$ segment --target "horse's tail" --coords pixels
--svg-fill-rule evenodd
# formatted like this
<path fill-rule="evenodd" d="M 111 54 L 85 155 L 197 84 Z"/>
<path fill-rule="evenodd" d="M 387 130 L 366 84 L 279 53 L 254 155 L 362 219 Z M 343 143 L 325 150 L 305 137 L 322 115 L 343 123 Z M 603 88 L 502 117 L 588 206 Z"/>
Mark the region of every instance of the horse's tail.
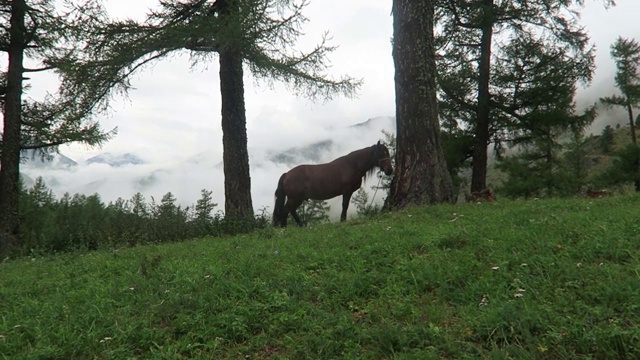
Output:
<path fill-rule="evenodd" d="M 286 217 L 285 206 L 286 195 L 284 189 L 284 181 L 286 173 L 283 173 L 279 180 L 277 188 L 275 192 L 275 203 L 273 213 L 273 226 L 285 226 Z"/>

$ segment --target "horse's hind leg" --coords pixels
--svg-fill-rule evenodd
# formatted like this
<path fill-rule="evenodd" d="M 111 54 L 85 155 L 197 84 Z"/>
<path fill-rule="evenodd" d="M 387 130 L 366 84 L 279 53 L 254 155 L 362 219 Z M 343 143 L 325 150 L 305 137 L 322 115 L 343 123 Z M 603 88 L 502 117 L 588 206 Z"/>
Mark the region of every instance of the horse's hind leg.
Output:
<path fill-rule="evenodd" d="M 293 218 L 299 226 L 303 226 L 304 225 L 296 211 L 296 210 L 301 204 L 303 200 L 296 199 L 292 199 L 290 196 L 287 200 L 287 203 L 285 207 L 287 212 L 291 214 Z"/>
<path fill-rule="evenodd" d="M 283 228 L 287 226 L 288 213 L 286 209 L 286 208 L 283 210 L 284 214 L 281 214 L 280 221 L 280 227 L 284 227 Z"/>
<path fill-rule="evenodd" d="M 301 220 L 299 216 L 295 210 L 291 212 L 291 214 L 294 219 L 299 226 L 303 226 L 305 225 Z"/>

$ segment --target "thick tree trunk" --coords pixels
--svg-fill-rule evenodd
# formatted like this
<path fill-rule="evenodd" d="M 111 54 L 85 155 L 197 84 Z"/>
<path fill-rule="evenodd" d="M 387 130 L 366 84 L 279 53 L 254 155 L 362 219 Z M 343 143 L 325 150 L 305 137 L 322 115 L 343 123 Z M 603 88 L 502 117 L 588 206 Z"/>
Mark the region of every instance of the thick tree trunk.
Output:
<path fill-rule="evenodd" d="M 439 124 L 436 94 L 436 73 L 433 25 L 435 0 L 424 1 L 406 0 L 393 0 L 394 33 L 393 46 L 393 55 L 395 66 L 396 118 L 397 133 L 396 172 L 391 184 L 390 192 L 385 202 L 385 209 L 400 209 L 411 204 L 427 204 L 453 201 L 452 181 L 447 169 L 445 160 L 439 139 Z"/>
<path fill-rule="evenodd" d="M 493 31 L 493 20 L 491 15 L 493 4 L 493 0 L 483 0 L 484 6 L 484 11 L 481 30 L 482 32 L 480 48 L 478 90 L 477 101 L 478 99 L 477 118 L 474 137 L 474 146 L 472 166 L 471 192 L 480 192 L 487 188 L 486 183 L 488 157 L 487 149 L 490 139 L 489 127 L 490 123 L 490 96 L 489 92 L 491 48 Z"/>
<path fill-rule="evenodd" d="M 4 106 L 4 125 L 2 139 L 2 150 L 0 160 L 1 165 L 0 172 L 0 253 L 7 253 L 19 245 L 19 179 L 21 114 L 24 46 L 26 5 L 25 0 L 14 0 L 11 7 L 10 30 L 9 28 L 10 42 L 8 49 L 8 63 L 7 82 Z"/>
<path fill-rule="evenodd" d="M 251 194 L 251 184 L 247 141 L 246 118 L 244 96 L 242 58 L 241 54 L 237 51 L 233 39 L 219 52 L 220 60 L 220 83 L 222 106 L 221 110 L 223 138 L 223 160 L 225 183 L 225 217 L 237 219 L 254 219 Z M 219 0 L 219 9 L 221 17 L 226 15 L 237 6 L 236 2 Z"/>

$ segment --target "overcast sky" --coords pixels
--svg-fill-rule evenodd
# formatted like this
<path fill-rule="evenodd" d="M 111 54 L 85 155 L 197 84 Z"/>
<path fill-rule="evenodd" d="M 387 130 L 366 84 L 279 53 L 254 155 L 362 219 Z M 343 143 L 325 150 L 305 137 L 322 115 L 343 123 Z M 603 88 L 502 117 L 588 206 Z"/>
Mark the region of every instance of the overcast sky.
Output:
<path fill-rule="evenodd" d="M 130 184 L 144 178 L 154 185 L 143 194 L 158 198 L 168 191 L 173 192 L 182 204 L 192 204 L 198 199 L 202 188 L 213 190 L 215 199 L 223 210 L 222 147 L 220 121 L 220 101 L 217 58 L 192 68 L 188 53 L 161 61 L 139 73 L 131 80 L 134 88 L 127 99 L 117 97 L 110 114 L 99 118 L 104 129 L 118 128 L 118 136 L 100 149 L 90 149 L 76 145 L 60 147 L 61 152 L 80 163 L 100 153 L 134 153 L 146 161 L 146 165 L 113 169 L 103 165 L 82 166 L 72 172 L 49 171 L 31 172 L 30 176 L 42 175 L 58 192 L 99 192 L 106 202 L 119 197 L 128 198 L 140 189 Z M 254 209 L 266 207 L 271 211 L 275 187 L 279 176 L 287 168 L 263 160 L 265 152 L 282 150 L 334 136 L 343 145 L 320 157 L 327 161 L 353 150 L 371 145 L 383 136 L 378 129 L 356 136 L 342 129 L 374 117 L 394 115 L 393 65 L 390 40 L 392 35 L 391 1 L 353 0 L 313 0 L 303 13 L 310 19 L 303 27 L 306 35 L 300 42 L 300 50 L 308 50 L 319 41 L 323 32 L 328 30 L 332 37 L 331 44 L 340 47 L 329 55 L 332 76 L 338 77 L 345 74 L 364 80 L 364 84 L 356 99 L 338 98 L 326 103 L 315 104 L 296 97 L 279 84 L 273 89 L 255 84 L 253 78 L 245 71 L 245 94 L 249 148 L 252 166 L 252 189 Z M 640 12 L 640 0 L 619 0 L 617 8 L 605 9 L 600 0 L 588 0 L 581 18 L 597 48 L 597 70 L 590 88 L 580 89 L 583 103 L 591 103 L 612 91 L 613 63 L 609 55 L 609 46 L 619 36 L 640 39 L 637 17 Z M 107 9 L 113 17 L 143 19 L 146 12 L 158 0 L 107 0 Z M 48 79 L 34 77 L 31 95 L 36 96 Z M 383 122 L 383 127 L 393 131 L 393 124 Z M 337 201 L 331 204 L 337 210 Z"/>

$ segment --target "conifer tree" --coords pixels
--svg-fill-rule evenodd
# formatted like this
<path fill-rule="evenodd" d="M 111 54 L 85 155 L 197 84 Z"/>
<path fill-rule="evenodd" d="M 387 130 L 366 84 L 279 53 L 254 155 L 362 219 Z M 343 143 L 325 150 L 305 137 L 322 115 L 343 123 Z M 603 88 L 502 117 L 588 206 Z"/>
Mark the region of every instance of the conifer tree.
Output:
<path fill-rule="evenodd" d="M 6 70 L 0 73 L 0 101 L 3 107 L 3 117 L 2 140 L 0 145 L 0 253 L 7 252 L 19 245 L 19 173 L 21 153 L 24 149 L 38 150 L 44 157 L 62 144 L 77 141 L 90 145 L 98 145 L 110 138 L 113 133 L 104 133 L 97 123 L 90 120 L 93 108 L 77 102 L 75 94 L 69 91 L 48 95 L 40 101 L 27 100 L 23 96 L 28 87 L 28 74 L 68 67 L 80 49 L 81 38 L 91 32 L 92 27 L 103 20 L 100 5 L 94 0 L 67 1 L 63 4 L 48 0 L 16 0 L 0 2 L 0 51 L 7 53 L 8 61 Z M 27 63 L 40 64 L 35 68 L 28 68 Z"/>
<path fill-rule="evenodd" d="M 395 173 L 390 185 L 389 195 L 385 200 L 384 208 L 390 210 L 401 209 L 409 205 L 429 204 L 453 201 L 452 181 L 447 169 L 440 139 L 436 92 L 436 68 L 434 42 L 434 14 L 435 0 L 420 1 L 408 0 L 394 0 L 392 9 L 393 15 L 393 47 L 392 52 L 395 68 L 396 128 L 397 147 L 395 154 Z"/>
<path fill-rule="evenodd" d="M 619 37 L 611 47 L 611 55 L 615 62 L 617 70 L 614 78 L 616 86 L 622 95 L 614 95 L 601 98 L 601 102 L 608 107 L 617 106 L 624 107 L 628 115 L 632 145 L 636 147 L 638 146 L 637 142 L 636 127 L 634 120 L 634 108 L 640 107 L 640 43 L 633 39 L 627 39 Z M 634 180 L 636 193 L 640 191 L 640 177 Z M 631 165 L 640 170 L 640 164 L 636 160 L 636 163 Z"/>
<path fill-rule="evenodd" d="M 244 70 L 248 69 L 258 80 L 271 84 L 276 81 L 282 81 L 297 94 L 313 99 L 330 99 L 336 94 L 352 96 L 361 82 L 348 77 L 333 79 L 326 74 L 327 66 L 326 57 L 335 47 L 327 45 L 325 36 L 315 48 L 305 52 L 295 50 L 302 26 L 307 20 L 301 13 L 308 1 L 272 0 L 173 0 L 160 2 L 160 10 L 152 12 L 142 23 L 129 20 L 110 23 L 93 34 L 93 41 L 89 43 L 82 66 L 69 69 L 75 78 L 67 83 L 69 91 L 83 93 L 82 102 L 106 105 L 113 91 L 128 91 L 131 87 L 130 76 L 146 65 L 180 51 L 188 51 L 195 63 L 207 63 L 212 56 L 218 56 L 222 108 L 221 121 L 223 133 L 223 165 L 225 176 L 225 217 L 253 220 L 248 153 L 243 81 Z"/>
<path fill-rule="evenodd" d="M 553 92 L 560 77 L 572 77 L 570 82 L 590 80 L 594 68 L 593 49 L 589 44 L 589 39 L 584 29 L 578 22 L 579 9 L 584 1 L 546 0 L 516 0 L 512 1 L 490 0 L 469 1 L 463 0 L 438 0 L 437 24 L 439 31 L 437 35 L 438 71 L 444 121 L 450 125 L 444 129 L 465 129 L 461 134 L 471 133 L 473 137 L 471 191 L 478 192 L 485 189 L 488 157 L 488 146 L 493 142 L 497 150 L 501 150 L 501 141 L 519 128 L 523 113 L 532 111 L 538 95 Z M 526 76 L 533 71 L 540 76 L 533 84 L 528 83 L 532 78 Z M 537 59 L 530 57 L 522 59 L 521 55 L 527 56 L 527 52 L 535 52 Z M 541 65 L 553 71 L 540 72 L 536 70 Z M 560 68 L 553 70 L 554 64 L 561 64 Z M 604 1 L 608 5 L 614 5 L 613 1 Z M 545 80 L 542 76 L 551 76 L 558 75 Z"/>

